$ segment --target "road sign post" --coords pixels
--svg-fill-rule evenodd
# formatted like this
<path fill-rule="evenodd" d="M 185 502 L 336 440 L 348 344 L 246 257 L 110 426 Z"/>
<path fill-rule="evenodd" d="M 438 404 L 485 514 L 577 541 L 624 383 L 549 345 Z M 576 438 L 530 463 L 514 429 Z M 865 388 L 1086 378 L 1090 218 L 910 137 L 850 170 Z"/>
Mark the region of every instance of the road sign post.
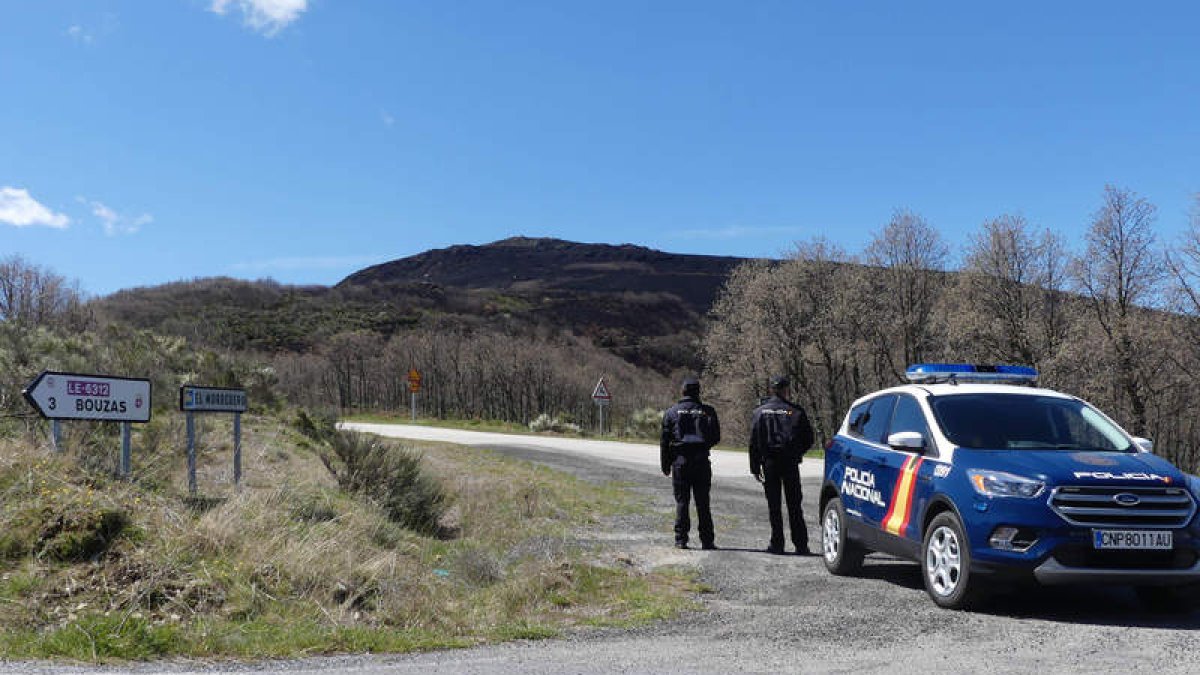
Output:
<path fill-rule="evenodd" d="M 234 413 L 234 480 L 235 486 L 240 486 L 240 482 L 242 474 L 242 459 L 241 436 L 241 413 Z"/>
<path fill-rule="evenodd" d="M 121 422 L 121 435 L 122 443 L 120 465 L 119 471 L 122 478 L 130 478 L 132 470 L 131 466 L 132 462 L 131 451 L 131 426 L 129 422 Z"/>
<path fill-rule="evenodd" d="M 592 392 L 592 398 L 599 407 L 599 414 L 598 435 L 604 435 L 604 429 L 605 408 L 611 404 L 612 396 L 602 376 Z"/>
<path fill-rule="evenodd" d="M 194 413 L 188 412 L 186 415 L 186 426 L 187 446 L 186 450 L 189 494 L 194 495 L 197 491 L 196 460 L 196 439 Z"/>
<path fill-rule="evenodd" d="M 232 413 L 234 417 L 233 422 L 233 478 L 235 487 L 239 487 L 242 474 L 241 439 L 241 415 L 248 409 L 248 398 L 246 392 L 240 389 L 185 385 L 180 388 L 180 410 L 186 413 L 187 417 L 189 493 L 195 494 L 197 490 L 194 413 Z"/>
<path fill-rule="evenodd" d="M 420 372 L 414 368 L 409 371 L 407 376 L 409 384 L 411 409 L 411 420 L 416 421 L 416 398 L 421 388 L 422 380 L 422 376 Z"/>
<path fill-rule="evenodd" d="M 119 472 L 125 478 L 131 473 L 130 423 L 147 423 L 151 418 L 151 401 L 152 385 L 148 379 L 101 375 L 43 371 L 22 392 L 27 402 L 44 418 L 51 421 L 51 443 L 56 452 L 63 451 L 61 421 L 75 421 L 122 422 L 122 447 Z"/>

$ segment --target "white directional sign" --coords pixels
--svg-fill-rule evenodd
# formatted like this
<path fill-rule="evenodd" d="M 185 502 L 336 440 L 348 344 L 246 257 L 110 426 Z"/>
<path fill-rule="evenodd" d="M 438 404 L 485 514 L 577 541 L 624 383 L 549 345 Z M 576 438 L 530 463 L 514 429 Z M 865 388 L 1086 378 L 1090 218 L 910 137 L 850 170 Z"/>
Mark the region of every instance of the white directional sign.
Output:
<path fill-rule="evenodd" d="M 240 413 L 246 412 L 248 401 L 246 391 L 239 389 L 190 386 L 180 387 L 180 410 L 184 412 L 217 412 Z"/>
<path fill-rule="evenodd" d="M 26 399 L 44 418 L 55 420 L 88 420 L 118 422 L 148 422 L 151 417 L 151 382 L 147 379 L 138 379 L 100 375 L 79 374 L 44 371 L 22 392 Z"/>

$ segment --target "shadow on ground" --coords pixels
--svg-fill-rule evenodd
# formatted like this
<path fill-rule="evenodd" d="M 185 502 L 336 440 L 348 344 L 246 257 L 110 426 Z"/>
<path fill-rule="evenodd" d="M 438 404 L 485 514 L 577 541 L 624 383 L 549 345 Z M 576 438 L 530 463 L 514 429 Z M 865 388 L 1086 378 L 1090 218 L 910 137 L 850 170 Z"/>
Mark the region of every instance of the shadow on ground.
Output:
<path fill-rule="evenodd" d="M 1141 602 L 1133 589 L 1125 587 L 1081 586 L 1049 587 L 1031 583 L 1022 585 L 1004 585 L 993 588 L 970 610 L 980 614 L 1099 626 L 1115 626 L 1191 630 L 1200 629 L 1200 593 L 1192 592 L 1180 595 L 1173 604 L 1165 607 L 1151 608 Z M 858 578 L 877 580 L 925 594 L 924 584 L 919 564 L 896 559 L 868 557 Z"/>

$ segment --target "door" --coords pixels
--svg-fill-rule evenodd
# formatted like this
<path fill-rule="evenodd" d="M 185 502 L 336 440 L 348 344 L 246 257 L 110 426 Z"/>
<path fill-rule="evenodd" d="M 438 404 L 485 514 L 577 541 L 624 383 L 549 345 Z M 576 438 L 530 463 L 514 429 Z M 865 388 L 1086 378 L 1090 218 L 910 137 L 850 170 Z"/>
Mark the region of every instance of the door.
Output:
<path fill-rule="evenodd" d="M 913 514 L 920 513 L 920 502 L 928 497 L 927 491 L 921 488 L 929 486 L 929 477 L 933 467 L 926 465 L 926 452 L 919 452 L 889 447 L 883 455 L 878 477 L 884 482 L 888 505 L 879 525 L 886 534 L 904 539 L 910 539 L 920 528 L 913 523 Z M 931 438 L 924 412 L 915 397 L 907 394 L 899 394 L 897 399 L 886 435 L 902 432 L 918 432 L 926 441 L 926 447 L 931 448 Z"/>
<path fill-rule="evenodd" d="M 886 485 L 881 478 L 881 472 L 884 467 L 884 453 L 888 451 L 883 444 L 896 399 L 895 394 L 885 394 L 860 404 L 852 414 L 844 461 L 846 468 L 842 479 L 841 492 L 846 511 L 862 522 L 877 529 L 886 513 L 887 503 Z"/>

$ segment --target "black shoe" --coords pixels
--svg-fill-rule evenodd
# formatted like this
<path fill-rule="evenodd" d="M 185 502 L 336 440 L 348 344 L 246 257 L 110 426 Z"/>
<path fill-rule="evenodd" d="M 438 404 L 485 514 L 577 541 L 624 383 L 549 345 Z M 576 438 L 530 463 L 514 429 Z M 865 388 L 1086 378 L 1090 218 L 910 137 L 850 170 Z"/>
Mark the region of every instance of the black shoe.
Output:
<path fill-rule="evenodd" d="M 768 553 L 775 555 L 784 555 L 785 552 L 782 546 L 769 546 L 764 550 Z"/>
<path fill-rule="evenodd" d="M 673 545 L 677 549 L 687 549 L 689 548 L 687 544 L 688 543 L 682 543 L 678 542 Z"/>
<path fill-rule="evenodd" d="M 703 543 L 701 547 L 704 550 L 715 550 L 718 548 L 714 543 L 710 542 L 708 543 Z"/>
<path fill-rule="evenodd" d="M 806 557 L 816 555 L 806 546 L 804 547 L 796 547 L 796 555 L 801 556 L 806 556 Z"/>

